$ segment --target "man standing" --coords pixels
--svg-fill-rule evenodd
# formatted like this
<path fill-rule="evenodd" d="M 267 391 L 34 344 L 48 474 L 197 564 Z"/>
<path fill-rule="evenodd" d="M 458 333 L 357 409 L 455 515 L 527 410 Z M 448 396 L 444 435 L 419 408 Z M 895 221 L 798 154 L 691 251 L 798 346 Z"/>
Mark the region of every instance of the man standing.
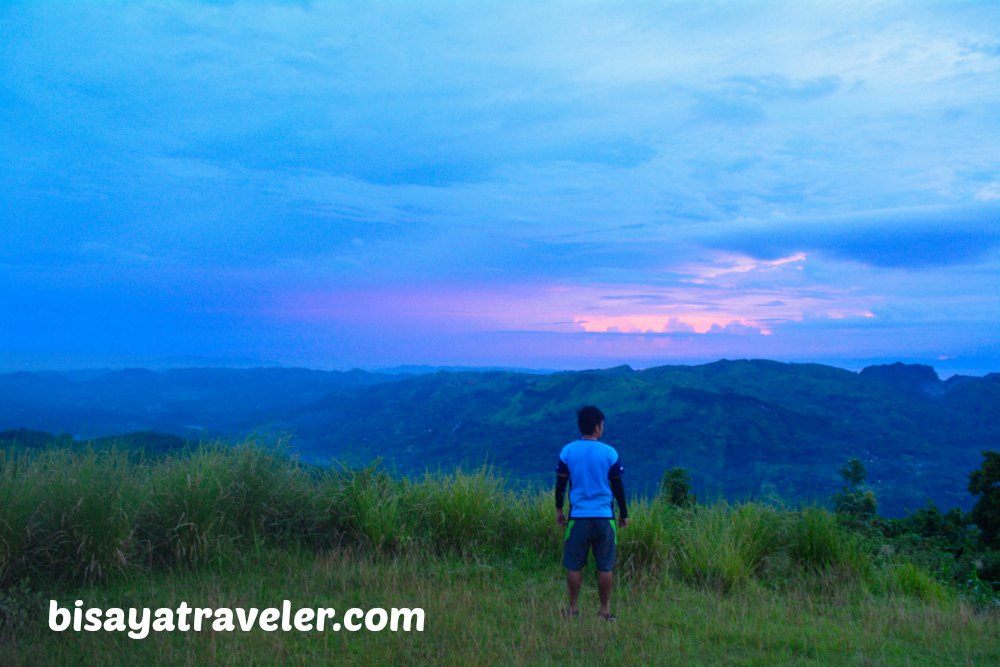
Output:
<path fill-rule="evenodd" d="M 565 529 L 563 564 L 567 570 L 567 583 L 569 598 L 568 616 L 578 616 L 577 600 L 582 580 L 582 570 L 587 561 L 588 554 L 592 549 L 597 566 L 600 607 L 599 616 L 609 621 L 617 619 L 610 611 L 613 572 L 616 556 L 616 541 L 617 527 L 627 527 L 628 513 L 622 479 L 623 470 L 616 450 L 600 441 L 604 431 L 604 414 L 595 406 L 586 406 L 577 411 L 578 425 L 582 438 L 564 446 L 559 456 L 555 493 L 557 523 Z M 562 511 L 567 482 L 570 487 L 570 516 L 569 521 Z M 617 502 L 619 510 L 617 525 L 614 516 L 612 500 Z"/>

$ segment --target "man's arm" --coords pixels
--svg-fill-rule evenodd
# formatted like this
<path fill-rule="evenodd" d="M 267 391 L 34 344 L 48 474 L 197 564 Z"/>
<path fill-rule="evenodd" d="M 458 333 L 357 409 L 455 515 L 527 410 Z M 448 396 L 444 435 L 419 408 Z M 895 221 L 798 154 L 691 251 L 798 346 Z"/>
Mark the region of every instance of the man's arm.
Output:
<path fill-rule="evenodd" d="M 622 478 L 624 471 L 619 459 L 610 468 L 608 476 L 613 496 L 619 508 L 619 526 L 624 527 L 628 525 L 628 510 Z"/>
<path fill-rule="evenodd" d="M 623 482 L 621 477 L 610 478 L 611 489 L 614 498 L 618 505 L 619 511 L 619 525 L 623 527 L 627 526 L 628 520 L 628 512 Z"/>
<path fill-rule="evenodd" d="M 566 523 L 566 518 L 563 512 L 565 493 L 569 478 L 569 470 L 567 465 L 560 459 L 557 468 L 557 472 L 555 488 L 556 519 L 559 526 L 564 526 Z"/>

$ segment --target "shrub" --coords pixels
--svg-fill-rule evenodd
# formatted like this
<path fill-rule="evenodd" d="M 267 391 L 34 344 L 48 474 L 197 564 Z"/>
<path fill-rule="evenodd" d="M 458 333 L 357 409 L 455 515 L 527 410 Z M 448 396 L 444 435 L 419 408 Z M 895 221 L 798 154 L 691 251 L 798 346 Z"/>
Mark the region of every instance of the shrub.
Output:
<path fill-rule="evenodd" d="M 971 513 L 971 518 L 981 530 L 982 543 L 989 548 L 1000 550 L 1000 451 L 983 451 L 984 460 L 982 466 L 971 473 L 968 488 L 969 492 L 973 495 L 979 496 Z"/>
<path fill-rule="evenodd" d="M 690 477 L 685 469 L 681 467 L 675 467 L 666 471 L 661 479 L 659 495 L 659 500 L 669 505 L 677 507 L 686 507 L 696 504 L 696 498 L 691 489 L 691 482 Z"/>

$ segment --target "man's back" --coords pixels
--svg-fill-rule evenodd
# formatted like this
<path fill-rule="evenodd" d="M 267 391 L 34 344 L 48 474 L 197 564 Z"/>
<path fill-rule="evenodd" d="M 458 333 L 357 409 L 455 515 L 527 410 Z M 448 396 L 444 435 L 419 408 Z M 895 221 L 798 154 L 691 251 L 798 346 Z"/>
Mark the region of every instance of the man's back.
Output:
<path fill-rule="evenodd" d="M 576 413 L 581 438 L 564 446 L 560 453 L 557 469 L 555 492 L 556 522 L 565 529 L 563 556 L 563 564 L 567 571 L 567 587 L 569 595 L 569 607 L 565 613 L 571 617 L 578 615 L 577 600 L 582 580 L 582 572 L 591 551 L 598 570 L 599 616 L 609 621 L 616 620 L 610 609 L 614 565 L 616 558 L 617 534 L 612 501 L 617 502 L 620 512 L 617 527 L 628 526 L 628 512 L 621 478 L 623 471 L 617 452 L 599 440 L 604 432 L 604 414 L 594 406 L 585 406 Z M 571 517 L 568 521 L 563 510 L 566 486 L 570 485 Z"/>
<path fill-rule="evenodd" d="M 564 464 L 569 477 L 571 513 L 572 518 L 584 518 L 588 517 L 607 518 L 613 517 L 612 502 L 613 496 L 609 477 L 620 476 L 621 468 L 618 454 L 612 447 L 596 440 L 579 439 L 566 445 L 562 450 L 559 457 L 561 468 Z"/>

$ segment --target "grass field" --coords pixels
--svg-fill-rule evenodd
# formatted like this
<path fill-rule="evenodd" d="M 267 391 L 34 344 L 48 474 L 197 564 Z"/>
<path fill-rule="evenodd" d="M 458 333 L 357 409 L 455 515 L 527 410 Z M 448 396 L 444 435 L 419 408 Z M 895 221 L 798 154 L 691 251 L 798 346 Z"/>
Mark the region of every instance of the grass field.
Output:
<path fill-rule="evenodd" d="M 145 461 L 120 452 L 54 452 L 39 456 L 7 455 L 0 473 L 0 665 L 227 665 L 368 664 L 541 665 L 551 664 L 688 665 L 1000 665 L 1000 615 L 888 548 L 842 527 L 831 513 L 819 508 L 791 511 L 751 503 L 672 509 L 653 502 L 634 502 L 630 526 L 622 531 L 613 625 L 598 619 L 593 569 L 587 570 L 579 618 L 564 619 L 565 589 L 549 492 L 513 493 L 488 471 L 431 475 L 416 481 L 396 480 L 373 468 L 359 471 L 317 471 L 250 445 Z M 48 599 L 68 608 L 78 599 L 96 608 L 225 607 L 279 607 L 287 599 L 294 607 L 422 608 L 425 614 L 424 632 L 263 632 L 163 632 L 132 640 L 125 632 L 53 632 L 47 625 Z"/>
<path fill-rule="evenodd" d="M 814 578 L 778 591 L 756 584 L 726 593 L 669 580 L 620 581 L 613 604 L 620 620 L 612 625 L 596 617 L 596 589 L 589 577 L 582 593 L 580 618 L 563 619 L 564 583 L 554 555 L 545 563 L 478 563 L 469 559 L 367 556 L 340 549 L 321 553 L 268 548 L 223 566 L 210 566 L 191 571 L 138 576 L 58 594 L 61 605 L 70 606 L 77 597 L 93 608 L 177 606 L 182 600 L 193 606 L 224 607 L 278 606 L 286 598 L 296 607 L 420 607 L 426 612 L 424 632 L 249 632 L 154 633 L 142 640 L 129 639 L 125 633 L 52 631 L 37 617 L 0 647 L 0 663 L 7 665 L 277 665 L 356 664 L 538 665 L 559 664 L 670 665 L 1000 665 L 1000 620 L 954 600 L 929 602 L 906 595 L 875 595 L 857 586 Z"/>

